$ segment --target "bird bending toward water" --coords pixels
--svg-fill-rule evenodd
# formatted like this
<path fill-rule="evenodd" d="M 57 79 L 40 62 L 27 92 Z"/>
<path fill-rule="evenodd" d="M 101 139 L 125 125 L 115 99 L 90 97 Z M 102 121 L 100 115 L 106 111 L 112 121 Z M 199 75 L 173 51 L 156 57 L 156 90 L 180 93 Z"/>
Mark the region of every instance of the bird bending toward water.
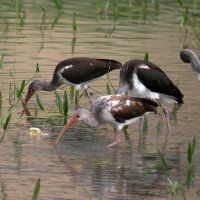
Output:
<path fill-rule="evenodd" d="M 191 63 L 191 67 L 193 72 L 196 76 L 199 81 L 200 79 L 200 62 L 198 58 L 195 53 L 191 50 L 187 49 L 184 49 L 180 51 L 180 58 L 181 58 L 183 62 L 187 63 Z"/>
<path fill-rule="evenodd" d="M 160 104 L 163 109 L 165 116 L 167 124 L 168 130 L 170 133 L 171 129 L 168 111 L 166 107 L 162 103 L 174 103 L 183 104 L 183 95 L 180 90 L 179 90 L 162 70 L 157 66 L 151 62 L 144 61 L 144 60 L 135 59 L 129 61 L 124 64 L 120 71 L 120 80 L 119 87 L 116 93 L 119 94 L 124 94 L 128 92 L 132 93 L 135 97 L 146 98 L 150 99 L 155 100 Z"/>
<path fill-rule="evenodd" d="M 27 95 L 24 101 L 24 105 L 26 105 L 35 92 L 41 90 L 48 91 L 52 91 L 56 89 L 63 84 L 71 85 L 75 87 L 76 91 L 78 91 L 82 87 L 86 92 L 89 95 L 87 92 L 87 83 L 95 80 L 107 73 L 111 71 L 116 69 L 120 69 L 122 65 L 120 62 L 114 60 L 108 59 L 98 59 L 86 57 L 74 57 L 76 58 L 72 58 L 61 61 L 55 68 L 52 80 L 50 82 L 42 80 L 36 80 L 32 82 L 29 86 Z"/>
<path fill-rule="evenodd" d="M 107 123 L 113 126 L 115 135 L 115 141 L 107 147 L 111 147 L 116 145 L 121 142 L 121 132 L 124 126 L 130 124 L 134 122 L 141 117 L 146 113 L 152 112 L 153 113 L 157 113 L 156 108 L 158 105 L 157 103 L 151 100 L 142 98 L 137 98 L 124 95 L 106 95 L 99 98 L 92 104 L 92 108 L 91 112 L 86 109 L 78 109 L 75 114 L 73 118 L 65 125 L 59 134 L 55 142 L 57 144 L 64 133 L 67 129 L 75 123 L 79 121 L 83 121 L 87 126 L 94 128 L 104 123 Z"/>

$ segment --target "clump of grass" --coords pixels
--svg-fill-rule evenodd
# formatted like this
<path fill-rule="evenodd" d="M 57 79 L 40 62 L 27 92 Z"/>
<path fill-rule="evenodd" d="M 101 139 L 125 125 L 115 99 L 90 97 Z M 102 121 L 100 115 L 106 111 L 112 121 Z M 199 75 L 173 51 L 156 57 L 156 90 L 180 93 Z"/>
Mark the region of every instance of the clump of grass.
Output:
<path fill-rule="evenodd" d="M 41 184 L 39 183 L 41 182 L 40 179 L 41 178 L 39 178 L 36 183 L 35 186 L 34 191 L 32 196 L 32 200 L 37 200 L 39 196 Z"/>
<path fill-rule="evenodd" d="M 55 91 L 56 99 L 56 105 L 60 113 L 64 115 L 66 117 L 67 117 L 68 109 L 68 98 L 67 93 L 65 90 L 63 97 L 63 103 L 62 103 L 60 95 L 56 92 Z"/>

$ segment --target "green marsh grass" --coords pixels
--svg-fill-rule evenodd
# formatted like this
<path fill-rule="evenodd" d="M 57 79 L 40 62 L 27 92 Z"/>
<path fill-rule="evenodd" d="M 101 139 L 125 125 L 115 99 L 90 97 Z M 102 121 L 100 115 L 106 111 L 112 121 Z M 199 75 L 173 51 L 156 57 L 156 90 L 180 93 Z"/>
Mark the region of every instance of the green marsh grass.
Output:
<path fill-rule="evenodd" d="M 177 199 L 177 197 L 179 190 L 179 183 L 176 181 L 174 181 L 169 178 L 167 179 L 169 183 L 172 196 L 172 198 L 173 200 Z"/>
<path fill-rule="evenodd" d="M 40 97 L 37 93 L 36 95 L 36 99 L 39 107 L 42 111 L 46 112 L 46 109 L 44 107 Z"/>
<path fill-rule="evenodd" d="M 36 67 L 36 72 L 35 70 L 36 73 L 40 72 L 39 64 L 37 62 Z"/>
<path fill-rule="evenodd" d="M 65 117 L 67 117 L 68 109 L 69 109 L 68 102 L 68 98 L 66 90 L 64 93 L 63 100 L 63 113 Z"/>
<path fill-rule="evenodd" d="M 52 0 L 54 3 L 57 9 L 60 10 L 62 9 L 62 4 L 61 0 Z"/>
<path fill-rule="evenodd" d="M 3 64 L 4 54 L 2 54 L 0 60 L 0 69 L 3 69 Z"/>
<path fill-rule="evenodd" d="M 22 1 L 20 0 L 15 0 L 15 5 L 16 15 L 16 19 L 17 25 L 21 26 L 21 28 L 24 24 L 24 16 L 26 15 L 22 15 Z"/>
<path fill-rule="evenodd" d="M 76 14 L 77 13 L 73 12 L 72 19 L 72 29 L 74 33 L 75 34 L 77 30 L 77 25 L 76 18 Z"/>
<path fill-rule="evenodd" d="M 144 61 L 149 61 L 149 56 L 148 52 L 145 52 L 144 59 Z"/>
<path fill-rule="evenodd" d="M 107 81 L 106 87 L 107 95 L 110 95 L 111 94 L 111 90 L 108 82 Z"/>
<path fill-rule="evenodd" d="M 16 92 L 17 98 L 21 98 L 22 97 L 22 93 L 23 93 L 26 83 L 26 82 L 24 79 L 21 84 L 20 88 L 19 90 L 16 86 Z"/>
<path fill-rule="evenodd" d="M 70 101 L 73 102 L 75 94 L 75 90 L 74 86 L 71 86 L 70 84 Z"/>
<path fill-rule="evenodd" d="M 2 108 L 2 104 L 3 102 L 2 97 L 2 93 L 0 91 L 0 114 L 1 116 Z"/>
<path fill-rule="evenodd" d="M 39 178 L 36 183 L 35 186 L 34 191 L 32 196 L 32 200 L 37 200 L 39 196 L 41 184 L 40 178 Z"/>
<path fill-rule="evenodd" d="M 60 113 L 66 117 L 67 117 L 68 109 L 68 98 L 67 93 L 65 90 L 63 97 L 63 103 L 60 96 L 57 92 L 55 92 L 56 100 L 56 105 Z"/>
<path fill-rule="evenodd" d="M 189 164 L 192 164 L 193 157 L 196 145 L 196 137 L 194 137 L 192 141 L 192 142 L 189 143 L 188 147 L 188 151 L 187 154 L 188 152 L 187 156 L 188 154 L 187 159 Z"/>

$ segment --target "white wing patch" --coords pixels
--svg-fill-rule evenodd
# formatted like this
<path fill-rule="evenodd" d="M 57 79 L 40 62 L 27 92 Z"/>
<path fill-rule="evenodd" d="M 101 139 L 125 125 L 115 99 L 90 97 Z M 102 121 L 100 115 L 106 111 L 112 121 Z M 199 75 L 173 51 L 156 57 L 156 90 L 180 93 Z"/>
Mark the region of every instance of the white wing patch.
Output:
<path fill-rule="evenodd" d="M 111 106 L 113 106 L 117 105 L 120 101 L 121 100 L 114 100 L 112 101 L 111 102 Z"/>
<path fill-rule="evenodd" d="M 65 66 L 63 70 L 65 70 L 69 69 L 73 67 L 73 65 L 68 65 L 66 66 Z"/>
<path fill-rule="evenodd" d="M 143 65 L 138 66 L 138 68 L 143 69 L 150 69 L 147 65 L 141 64 Z"/>
<path fill-rule="evenodd" d="M 130 100 L 126 100 L 126 101 L 125 105 L 130 106 L 131 102 Z"/>

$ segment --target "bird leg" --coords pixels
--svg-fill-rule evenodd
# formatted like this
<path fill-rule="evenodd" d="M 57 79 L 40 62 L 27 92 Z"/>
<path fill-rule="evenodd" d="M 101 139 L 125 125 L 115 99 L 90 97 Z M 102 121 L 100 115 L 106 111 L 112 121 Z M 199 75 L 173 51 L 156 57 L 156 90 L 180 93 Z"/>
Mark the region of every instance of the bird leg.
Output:
<path fill-rule="evenodd" d="M 115 141 L 107 146 L 107 147 L 111 147 L 116 145 L 121 142 L 121 132 L 118 130 L 114 128 L 115 137 Z"/>
<path fill-rule="evenodd" d="M 169 114 L 167 107 L 162 104 L 158 101 L 158 102 L 163 109 L 163 111 L 165 115 L 166 122 L 167 124 L 168 132 L 171 132 L 171 127 L 170 123 Z"/>
<path fill-rule="evenodd" d="M 85 92 L 86 92 L 87 95 L 89 100 L 89 103 L 92 105 L 91 95 L 89 93 L 87 89 L 89 88 L 85 85 L 83 87 Z"/>

